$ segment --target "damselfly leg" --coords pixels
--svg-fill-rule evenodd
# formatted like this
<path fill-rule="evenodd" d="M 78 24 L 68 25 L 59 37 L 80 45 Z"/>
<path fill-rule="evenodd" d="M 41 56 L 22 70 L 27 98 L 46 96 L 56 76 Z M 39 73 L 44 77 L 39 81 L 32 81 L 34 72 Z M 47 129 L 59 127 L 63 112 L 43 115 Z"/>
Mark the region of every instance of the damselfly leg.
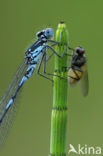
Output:
<path fill-rule="evenodd" d="M 44 53 L 40 61 L 39 68 L 38 66 L 37 74 L 38 74 L 43 77 L 51 81 L 52 83 L 53 81 L 53 80 L 46 76 L 40 73 L 41 66 L 43 61 L 44 61 L 44 56 L 45 58 L 46 53 Z M 45 74 L 45 73 L 44 72 L 44 74 Z"/>
<path fill-rule="evenodd" d="M 47 45 L 44 47 L 51 49 L 53 52 L 55 54 L 59 57 L 61 58 L 64 54 L 66 49 L 68 48 L 69 42 L 68 42 L 63 51 L 61 55 L 60 55 L 54 50 L 53 46 L 54 46 L 61 43 L 61 39 L 62 33 L 65 31 L 63 31 L 60 33 L 59 40 L 60 41 L 48 40 L 47 41 L 55 44 L 51 45 Z M 53 55 L 52 53 L 49 57 L 53 56 Z M 48 57 L 47 61 L 49 59 Z"/>
<path fill-rule="evenodd" d="M 44 74 L 51 76 L 55 76 L 58 77 L 62 79 L 66 79 L 66 78 L 61 76 L 49 73 L 46 72 L 46 63 L 47 65 L 46 60 L 46 55 L 45 53 L 44 60 L 44 72 L 43 70 Z"/>
<path fill-rule="evenodd" d="M 43 65 L 44 69 L 43 67 L 43 73 L 50 76 L 55 76 L 63 79 L 67 79 L 63 77 L 61 77 L 61 76 L 49 73 L 46 72 L 46 63 L 47 65 L 46 57 L 46 53 L 44 53 L 41 60 L 38 68 L 37 73 L 38 74 L 43 77 L 51 81 L 52 83 L 53 81 L 54 80 L 40 73 L 40 69 L 41 69 L 42 62 L 44 62 L 44 67 Z"/>
<path fill-rule="evenodd" d="M 45 47 L 51 49 L 53 52 L 55 54 L 59 57 L 61 58 L 61 56 L 62 58 L 69 44 L 69 42 L 68 42 L 63 51 L 61 55 L 60 55 L 55 51 L 53 47 L 49 45 L 45 45 Z"/>
<path fill-rule="evenodd" d="M 53 77 L 54 76 L 64 79 L 67 79 L 65 77 L 61 77 L 61 76 L 49 73 L 46 72 L 46 65 L 48 60 L 50 59 L 51 55 L 50 55 L 49 59 L 45 58 L 47 57 L 47 53 L 45 52 L 43 55 L 38 68 L 37 73 L 41 76 L 53 82 L 53 79 L 50 78 L 40 73 L 40 69 L 41 69 L 42 62 L 44 62 L 44 63 L 43 73 L 45 74 Z M 65 49 L 64 47 L 64 51 L 65 53 Z M 52 55 L 54 54 L 53 52 Z"/>

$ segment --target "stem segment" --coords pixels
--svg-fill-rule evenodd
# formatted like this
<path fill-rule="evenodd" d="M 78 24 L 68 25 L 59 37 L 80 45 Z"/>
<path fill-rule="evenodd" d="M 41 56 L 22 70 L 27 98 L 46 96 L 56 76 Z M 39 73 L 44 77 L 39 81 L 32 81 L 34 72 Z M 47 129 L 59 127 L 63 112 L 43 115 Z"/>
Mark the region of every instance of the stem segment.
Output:
<path fill-rule="evenodd" d="M 51 130 L 50 147 L 50 154 L 53 156 L 65 156 L 66 154 L 66 138 L 67 120 L 67 91 L 68 87 L 67 72 L 67 57 L 64 53 L 64 56 L 61 58 L 55 56 L 55 73 L 53 73 L 57 75 L 61 77 L 55 77 L 54 78 L 53 95 L 53 107 L 51 117 Z M 56 41 L 59 41 L 60 39 L 60 33 L 61 35 L 61 43 L 57 46 L 56 47 L 56 51 L 61 55 L 68 42 L 68 32 L 66 28 L 66 26 L 63 22 L 58 25 L 58 28 L 56 32 Z M 62 77 L 64 77 L 64 80 L 63 78 L 59 78 Z M 66 54 L 66 51 L 65 52 Z"/>

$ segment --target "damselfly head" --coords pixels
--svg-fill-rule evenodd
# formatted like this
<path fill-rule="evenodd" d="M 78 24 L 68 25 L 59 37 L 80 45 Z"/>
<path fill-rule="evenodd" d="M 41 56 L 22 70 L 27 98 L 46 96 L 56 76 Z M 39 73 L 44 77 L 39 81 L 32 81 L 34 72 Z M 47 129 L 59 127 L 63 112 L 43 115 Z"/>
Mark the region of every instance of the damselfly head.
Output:
<path fill-rule="evenodd" d="M 44 36 L 44 30 L 40 30 L 42 31 L 37 32 L 36 36 L 37 38 L 41 38 L 41 36 Z"/>
<path fill-rule="evenodd" d="M 49 39 L 53 36 L 53 32 L 52 28 L 47 28 L 43 30 L 42 30 L 38 32 L 37 32 L 36 36 L 39 40 L 41 38 L 45 38 Z"/>
<path fill-rule="evenodd" d="M 80 46 L 78 46 L 78 48 L 77 46 L 75 50 L 77 54 L 82 54 L 82 56 L 85 52 L 84 48 L 83 48 Z"/>
<path fill-rule="evenodd" d="M 44 30 L 44 34 L 48 40 L 49 39 L 53 36 L 53 29 L 51 28 L 47 28 Z"/>

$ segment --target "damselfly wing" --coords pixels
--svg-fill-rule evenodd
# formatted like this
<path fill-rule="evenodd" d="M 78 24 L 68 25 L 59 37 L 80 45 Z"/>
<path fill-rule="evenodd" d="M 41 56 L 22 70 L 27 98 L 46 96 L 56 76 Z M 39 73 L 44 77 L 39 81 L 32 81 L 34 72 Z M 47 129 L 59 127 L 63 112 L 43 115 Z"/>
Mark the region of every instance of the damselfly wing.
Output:
<path fill-rule="evenodd" d="M 25 61 L 24 59 L 23 61 L 20 65 L 11 81 L 8 87 L 3 96 L 0 100 L 0 118 L 1 120 L 4 114 L 5 114 L 5 116 L 2 121 L 1 123 L 0 121 L 0 149 L 1 147 L 5 141 L 8 131 L 11 125 L 14 118 L 13 117 L 15 113 L 15 109 L 17 104 L 17 102 L 12 104 L 12 107 L 9 108 L 7 113 L 6 114 L 5 113 L 5 111 L 7 104 L 12 97 L 13 95 L 16 91 L 21 80 L 23 76 L 26 71 L 27 67 L 27 65 Z"/>

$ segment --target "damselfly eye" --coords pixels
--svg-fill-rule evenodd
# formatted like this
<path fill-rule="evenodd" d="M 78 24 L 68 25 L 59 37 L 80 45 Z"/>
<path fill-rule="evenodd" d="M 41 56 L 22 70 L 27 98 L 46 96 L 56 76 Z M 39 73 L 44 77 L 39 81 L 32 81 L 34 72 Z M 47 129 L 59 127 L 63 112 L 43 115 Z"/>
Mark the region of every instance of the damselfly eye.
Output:
<path fill-rule="evenodd" d="M 46 28 L 45 31 L 45 35 L 48 39 L 52 37 L 53 36 L 53 32 L 52 28 Z"/>
<path fill-rule="evenodd" d="M 49 30 L 47 30 L 48 35 L 49 34 Z"/>

